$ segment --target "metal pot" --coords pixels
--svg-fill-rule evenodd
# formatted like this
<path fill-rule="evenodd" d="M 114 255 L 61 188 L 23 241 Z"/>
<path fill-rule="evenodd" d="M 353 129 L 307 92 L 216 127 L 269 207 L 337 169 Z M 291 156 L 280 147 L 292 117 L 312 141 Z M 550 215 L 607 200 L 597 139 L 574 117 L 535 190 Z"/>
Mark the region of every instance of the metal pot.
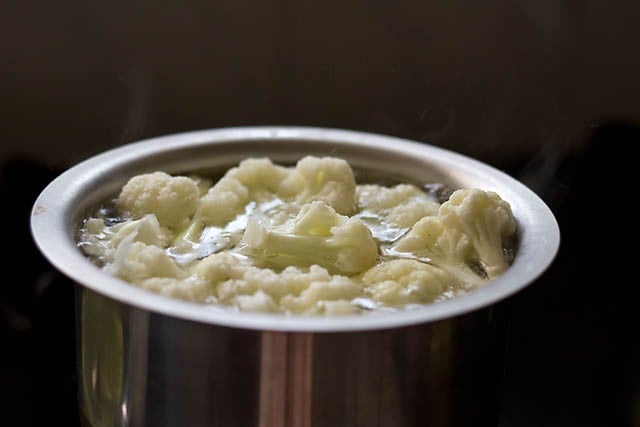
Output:
<path fill-rule="evenodd" d="M 550 265 L 559 245 L 559 229 L 551 212 L 536 195 L 520 183 L 496 169 L 453 152 L 392 137 L 332 129 L 281 127 L 244 127 L 186 133 L 151 139 L 111 150 L 78 164 L 53 181 L 42 193 L 32 209 L 32 232 L 41 251 L 60 270 L 77 283 L 77 317 L 79 401 L 87 424 L 95 427 L 234 426 L 330 426 L 472 426 L 496 424 L 502 346 L 501 327 L 495 304 L 533 282 Z M 341 156 L 355 166 L 420 182 L 443 182 L 458 187 L 475 187 L 496 191 L 509 202 L 518 221 L 518 251 L 514 263 L 505 274 L 488 285 L 469 294 L 417 310 L 374 316 L 314 317 L 225 312 L 202 305 L 170 299 L 130 285 L 101 271 L 78 251 L 74 237 L 81 218 L 136 174 L 158 170 L 176 173 L 222 170 L 247 157 L 267 156 L 278 162 L 294 162 L 305 154 Z"/>

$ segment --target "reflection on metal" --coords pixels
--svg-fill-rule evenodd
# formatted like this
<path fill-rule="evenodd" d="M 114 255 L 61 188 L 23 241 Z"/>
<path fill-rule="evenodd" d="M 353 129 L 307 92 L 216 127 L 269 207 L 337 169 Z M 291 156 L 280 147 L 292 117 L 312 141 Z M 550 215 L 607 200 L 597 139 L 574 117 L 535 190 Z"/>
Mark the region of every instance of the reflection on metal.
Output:
<path fill-rule="evenodd" d="M 314 334 L 304 333 L 262 332 L 261 338 L 260 385 L 259 414 L 259 427 L 312 427 L 312 394 L 313 346 Z"/>
<path fill-rule="evenodd" d="M 197 323 L 152 313 L 118 303 L 78 285 L 79 298 L 87 303 L 81 305 L 81 328 L 85 334 L 79 345 L 84 366 L 97 366 L 98 387 L 92 385 L 93 369 L 80 369 L 81 410 L 94 427 L 166 427 L 173 426 L 206 427 L 320 427 L 351 426 L 404 427 L 423 426 L 450 427 L 490 425 L 496 421 L 502 338 L 495 307 L 432 323 L 384 330 L 329 333 L 294 333 L 244 330 Z M 105 325 L 119 325 L 117 333 Z"/>
<path fill-rule="evenodd" d="M 81 382 L 79 397 L 82 406 L 88 418 L 98 426 L 122 425 L 120 418 L 120 412 L 117 408 L 122 400 L 123 386 L 123 352 L 122 305 L 112 300 L 107 300 L 92 292 L 85 292 L 80 295 L 81 313 L 79 317 L 80 321 L 78 326 L 80 331 L 79 341 L 81 348 L 79 366 L 79 375 Z"/>

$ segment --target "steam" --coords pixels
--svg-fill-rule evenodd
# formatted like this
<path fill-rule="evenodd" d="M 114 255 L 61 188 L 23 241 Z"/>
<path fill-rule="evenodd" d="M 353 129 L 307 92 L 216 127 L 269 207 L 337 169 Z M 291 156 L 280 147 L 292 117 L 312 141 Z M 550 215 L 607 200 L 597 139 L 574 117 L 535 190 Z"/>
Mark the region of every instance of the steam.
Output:
<path fill-rule="evenodd" d="M 129 96 L 127 102 L 127 106 L 122 135 L 120 139 L 120 144 L 127 143 L 139 139 L 145 135 L 145 131 L 149 114 L 149 107 L 151 104 L 151 81 L 148 73 L 142 69 L 137 67 L 133 67 L 128 70 L 124 80 Z"/>

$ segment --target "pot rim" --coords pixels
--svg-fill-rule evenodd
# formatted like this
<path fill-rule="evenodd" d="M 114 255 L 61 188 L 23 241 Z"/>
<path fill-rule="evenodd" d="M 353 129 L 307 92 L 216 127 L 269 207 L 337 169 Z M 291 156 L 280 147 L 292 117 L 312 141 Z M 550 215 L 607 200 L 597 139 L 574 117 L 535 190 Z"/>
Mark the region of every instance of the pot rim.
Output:
<path fill-rule="evenodd" d="M 523 184 L 503 172 L 476 160 L 442 148 L 390 136 L 346 130 L 311 127 L 270 126 L 266 127 L 237 127 L 195 131 L 152 138 L 115 148 L 90 158 L 72 167 L 52 181 L 41 193 L 34 204 L 31 216 L 31 231 L 38 248 L 56 268 L 82 286 L 131 306 L 168 316 L 203 323 L 245 329 L 299 332 L 341 332 L 395 328 L 435 321 L 459 315 L 497 303 L 532 283 L 553 261 L 560 243 L 559 227 L 552 212 L 538 196 Z M 427 305 L 419 309 L 371 315 L 313 316 L 253 313 L 214 309 L 202 304 L 179 300 L 150 292 L 109 275 L 91 262 L 78 248 L 74 237 L 79 203 L 93 192 L 99 180 L 130 163 L 156 155 L 171 153 L 200 146 L 243 142 L 265 142 L 269 143 L 287 141 L 309 146 L 346 147 L 376 152 L 383 156 L 391 154 L 420 159 L 443 166 L 456 181 L 482 181 L 483 188 L 495 191 L 511 204 L 519 228 L 519 248 L 513 264 L 503 275 L 483 287 L 453 299 Z"/>

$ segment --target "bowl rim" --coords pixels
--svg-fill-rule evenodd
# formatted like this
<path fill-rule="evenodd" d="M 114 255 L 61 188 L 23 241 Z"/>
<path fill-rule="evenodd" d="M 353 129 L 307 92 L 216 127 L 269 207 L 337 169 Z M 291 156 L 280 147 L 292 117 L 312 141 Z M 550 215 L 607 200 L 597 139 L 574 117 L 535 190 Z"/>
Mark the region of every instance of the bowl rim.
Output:
<path fill-rule="evenodd" d="M 83 161 L 65 171 L 51 182 L 41 193 L 35 202 L 31 214 L 31 231 L 36 244 L 44 256 L 60 271 L 80 285 L 98 293 L 130 306 L 168 316 L 202 323 L 243 329 L 300 332 L 344 332 L 396 328 L 436 321 L 464 314 L 499 302 L 534 282 L 552 263 L 560 245 L 560 231 L 556 220 L 550 209 L 534 192 L 512 177 L 482 162 L 449 150 L 423 143 L 385 135 L 348 130 L 312 127 L 270 126 L 224 128 L 187 132 L 151 138 L 114 148 Z M 187 148 L 238 141 L 294 141 L 298 144 L 327 144 L 354 147 L 421 158 L 447 165 L 457 174 L 480 180 L 510 203 L 518 222 L 520 240 L 518 253 L 512 266 L 501 276 L 488 285 L 453 299 L 427 305 L 419 309 L 376 315 L 311 316 L 255 313 L 212 309 L 206 305 L 174 299 L 139 288 L 104 272 L 81 253 L 75 243 L 71 217 L 74 212 L 73 203 L 90 191 L 92 183 L 109 172 L 134 160 L 160 153 L 169 153 Z"/>

